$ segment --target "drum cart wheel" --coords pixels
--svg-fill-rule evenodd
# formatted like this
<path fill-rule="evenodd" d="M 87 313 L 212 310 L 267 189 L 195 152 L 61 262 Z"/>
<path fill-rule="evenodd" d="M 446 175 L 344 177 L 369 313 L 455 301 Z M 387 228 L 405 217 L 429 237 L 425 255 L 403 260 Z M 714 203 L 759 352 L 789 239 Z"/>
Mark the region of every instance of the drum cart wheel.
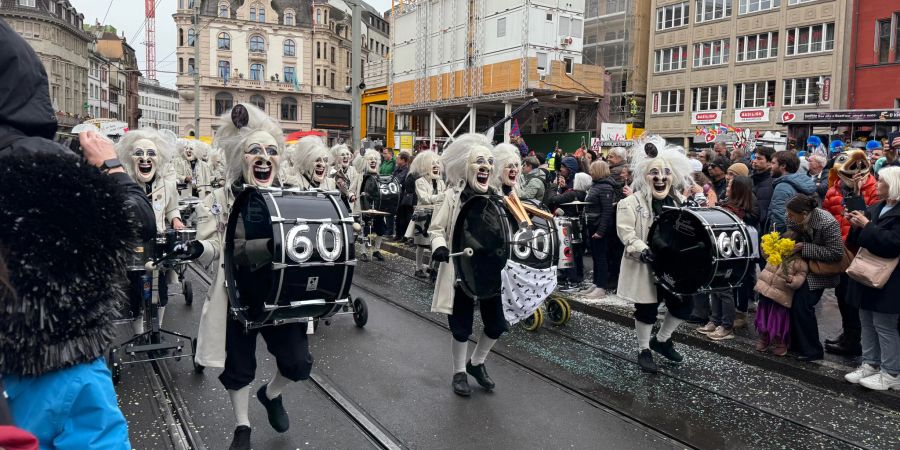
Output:
<path fill-rule="evenodd" d="M 543 309 L 538 307 L 532 315 L 522 321 L 522 323 L 527 331 L 536 331 L 543 325 L 544 317 Z"/>
<path fill-rule="evenodd" d="M 192 352 L 192 358 L 193 370 L 195 374 L 202 374 L 205 368 L 204 366 L 196 362 L 196 346 L 197 348 L 196 340 L 193 340 L 191 344 Z"/>
<path fill-rule="evenodd" d="M 365 326 L 368 320 L 368 310 L 366 302 L 361 298 L 356 298 L 352 300 L 353 310 L 353 318 L 355 323 L 357 327 L 361 328 Z"/>
<path fill-rule="evenodd" d="M 190 280 L 184 280 L 182 283 L 182 291 L 186 305 L 190 306 L 193 302 L 193 295 L 192 284 Z"/>
<path fill-rule="evenodd" d="M 571 307 L 565 299 L 553 296 L 546 300 L 545 305 L 547 312 L 547 317 L 552 324 L 558 326 L 564 325 L 571 319 Z"/>
<path fill-rule="evenodd" d="M 109 350 L 107 365 L 108 364 L 114 386 L 118 385 L 121 378 L 121 361 L 119 357 L 117 348 L 113 348 Z"/>

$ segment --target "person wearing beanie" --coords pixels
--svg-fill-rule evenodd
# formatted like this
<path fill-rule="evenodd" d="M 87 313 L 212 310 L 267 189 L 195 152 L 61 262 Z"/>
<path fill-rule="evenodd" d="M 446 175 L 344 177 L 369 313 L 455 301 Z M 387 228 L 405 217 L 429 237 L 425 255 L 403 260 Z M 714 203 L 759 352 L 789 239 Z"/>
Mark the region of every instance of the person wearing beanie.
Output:
<path fill-rule="evenodd" d="M 717 157 L 712 160 L 708 166 L 709 177 L 712 181 L 717 198 L 721 201 L 726 197 L 727 180 L 726 175 L 729 168 L 732 165 L 730 160 L 725 157 Z"/>
<path fill-rule="evenodd" d="M 566 190 L 573 189 L 574 177 L 579 170 L 579 166 L 578 159 L 572 156 L 564 156 L 562 159 L 559 171 L 560 178 L 559 182 L 560 194 Z"/>
<path fill-rule="evenodd" d="M 729 180 L 733 179 L 736 176 L 749 176 L 749 168 L 743 163 L 734 163 L 727 169 L 726 176 Z"/>
<path fill-rule="evenodd" d="M 888 145 L 883 148 L 884 156 L 879 159 L 874 165 L 873 170 L 876 175 L 883 167 L 894 166 L 900 167 L 900 158 L 898 158 L 898 150 L 900 150 L 900 132 L 893 132 L 888 134 Z"/>

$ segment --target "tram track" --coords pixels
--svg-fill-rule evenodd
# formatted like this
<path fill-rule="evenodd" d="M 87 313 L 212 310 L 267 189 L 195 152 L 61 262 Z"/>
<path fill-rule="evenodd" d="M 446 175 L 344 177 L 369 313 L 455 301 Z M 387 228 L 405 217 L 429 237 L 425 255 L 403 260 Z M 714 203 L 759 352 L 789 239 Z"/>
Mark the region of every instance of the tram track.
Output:
<path fill-rule="evenodd" d="M 869 445 L 843 437 L 813 424 L 808 424 L 767 407 L 742 400 L 733 396 L 672 373 L 660 368 L 659 374 L 689 387 L 715 396 L 745 408 L 774 418 L 813 433 L 819 434 L 853 448 L 872 449 Z M 667 431 L 661 429 L 634 415 L 628 413 L 589 394 L 578 389 L 561 383 L 542 371 L 507 355 L 503 351 L 491 350 L 508 361 L 530 371 L 567 391 L 599 404 L 611 411 L 687 446 L 694 447 L 691 443 L 687 442 Z M 621 354 L 554 328 L 547 327 L 542 330 L 601 353 L 608 359 L 620 360 L 638 366 L 638 360 Z M 442 328 L 450 330 L 447 325 L 409 306 L 386 297 L 365 286 L 354 283 L 356 287 L 379 299 L 409 312 Z M 433 282 L 415 277 L 405 272 L 391 268 L 388 264 L 377 263 L 382 269 L 408 278 L 433 289 Z"/>

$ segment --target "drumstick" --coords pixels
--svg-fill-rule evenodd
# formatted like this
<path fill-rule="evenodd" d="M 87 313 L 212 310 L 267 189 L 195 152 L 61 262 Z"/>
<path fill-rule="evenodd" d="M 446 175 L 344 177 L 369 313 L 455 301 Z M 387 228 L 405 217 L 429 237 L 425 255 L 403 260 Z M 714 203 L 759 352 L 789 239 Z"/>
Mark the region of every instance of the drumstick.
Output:
<path fill-rule="evenodd" d="M 526 223 L 528 227 L 532 227 L 533 223 L 522 205 L 521 201 L 515 193 L 516 192 L 511 192 L 510 195 L 513 199 L 513 203 L 520 213 L 522 217 L 524 217 Z"/>
<path fill-rule="evenodd" d="M 532 215 L 542 218 L 546 220 L 552 220 L 554 216 L 549 212 L 536 207 L 532 205 L 527 203 L 523 203 L 522 205 L 525 211 L 526 211 Z"/>
<path fill-rule="evenodd" d="M 514 218 L 518 224 L 522 224 L 526 221 L 521 217 L 521 212 L 515 206 L 513 201 L 511 197 L 505 195 L 504 202 L 507 208 Z"/>
<path fill-rule="evenodd" d="M 461 251 L 456 253 L 453 253 L 449 254 L 449 257 L 457 257 L 464 256 L 469 257 L 473 256 L 474 252 L 472 248 L 466 248 Z"/>

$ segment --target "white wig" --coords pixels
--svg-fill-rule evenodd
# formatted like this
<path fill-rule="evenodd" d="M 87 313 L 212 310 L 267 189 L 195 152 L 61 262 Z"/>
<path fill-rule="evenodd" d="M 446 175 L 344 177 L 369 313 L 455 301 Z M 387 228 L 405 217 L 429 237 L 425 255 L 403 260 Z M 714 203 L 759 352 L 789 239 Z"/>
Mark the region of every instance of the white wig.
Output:
<path fill-rule="evenodd" d="M 366 157 L 376 157 L 380 161 L 382 157 L 380 153 L 373 149 L 366 149 L 365 151 L 355 158 L 352 162 L 353 167 L 355 168 L 358 174 L 363 174 L 367 173 L 366 165 L 365 161 Z"/>
<path fill-rule="evenodd" d="M 338 144 L 331 147 L 330 150 L 331 156 L 330 154 L 331 163 L 336 166 L 340 165 L 340 153 L 346 149 L 351 155 L 351 163 L 352 163 L 354 152 L 345 144 Z"/>
<path fill-rule="evenodd" d="M 692 179 L 692 169 L 690 160 L 684 155 L 683 150 L 680 146 L 669 146 L 658 150 L 658 156 L 655 158 L 645 157 L 633 164 L 631 189 L 635 192 L 649 192 L 649 188 L 644 177 L 649 171 L 649 166 L 654 160 L 658 158 L 663 160 L 670 169 L 672 173 L 672 189 L 676 192 L 681 192 Z"/>
<path fill-rule="evenodd" d="M 414 157 L 412 163 L 410 164 L 409 175 L 420 176 L 424 176 L 430 174 L 433 166 L 435 162 L 439 161 L 439 156 L 436 152 L 429 150 L 424 150 Z"/>
<path fill-rule="evenodd" d="M 297 175 L 311 175 L 314 169 L 315 163 L 320 157 L 324 159 L 327 167 L 330 160 L 331 154 L 328 148 L 320 137 L 316 136 L 306 136 L 297 141 L 293 146 L 293 150 L 288 153 L 288 157 Z"/>
<path fill-rule="evenodd" d="M 500 143 L 493 148 L 494 164 L 494 170 L 490 179 L 490 185 L 497 190 L 501 189 L 502 185 L 501 177 L 502 169 L 507 165 L 511 163 L 518 162 L 521 168 L 521 156 L 517 147 L 508 143 Z M 520 179 L 521 177 L 521 170 L 520 172 Z"/>
<path fill-rule="evenodd" d="M 226 165 L 226 181 L 229 185 L 242 176 L 244 151 L 247 144 L 245 140 L 252 132 L 259 131 L 270 134 L 277 143 L 279 156 L 283 156 L 285 148 L 283 133 L 278 123 L 255 106 L 239 102 L 234 108 L 220 117 L 219 122 L 219 128 L 215 136 L 214 145 L 220 148 L 224 154 Z M 234 110 L 239 107 L 246 112 L 246 116 Z"/>
<path fill-rule="evenodd" d="M 445 176 L 448 186 L 460 186 L 466 184 L 468 159 L 469 154 L 472 149 L 479 146 L 486 149 L 490 152 L 492 148 L 490 140 L 482 134 L 474 133 L 468 133 L 455 140 L 444 149 L 441 159 L 444 169 Z"/>
<path fill-rule="evenodd" d="M 171 161 L 175 154 L 175 142 L 155 129 L 151 128 L 143 128 L 127 132 L 116 145 L 116 149 L 119 160 L 123 162 L 123 166 L 128 174 L 133 178 L 135 177 L 133 164 L 126 163 L 131 160 L 132 154 L 135 142 L 141 139 L 146 139 L 151 141 L 157 146 L 158 162 L 157 173 L 161 174 L 165 172 L 166 168 Z"/>
<path fill-rule="evenodd" d="M 211 147 L 203 141 L 197 140 L 194 143 L 194 151 L 196 155 L 197 159 L 203 160 L 207 160 L 209 156 Z"/>

